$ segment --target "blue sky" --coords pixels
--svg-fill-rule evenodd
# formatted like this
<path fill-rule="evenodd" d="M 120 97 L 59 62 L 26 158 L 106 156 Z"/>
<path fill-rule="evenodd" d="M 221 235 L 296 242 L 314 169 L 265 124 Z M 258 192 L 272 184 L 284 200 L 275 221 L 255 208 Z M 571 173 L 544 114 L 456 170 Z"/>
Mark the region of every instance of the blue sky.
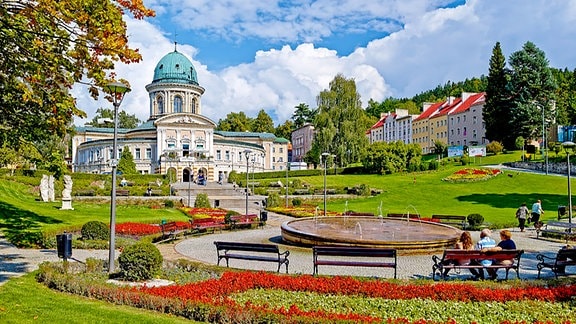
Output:
<path fill-rule="evenodd" d="M 139 21 L 126 16 L 130 44 L 142 53 L 143 61 L 137 64 L 117 65 L 116 74 L 130 81 L 132 88 L 121 108 L 143 120 L 149 117 L 149 98 L 144 86 L 151 82 L 155 64 L 167 53 L 174 50 L 174 41 L 178 41 L 178 51 L 190 58 L 198 73 L 199 82 L 206 90 L 202 100 L 202 113 L 216 122 L 230 112 L 244 111 L 249 117 L 255 117 L 261 109 L 265 109 L 278 125 L 291 117 L 297 104 L 304 103 L 316 109 L 316 96 L 329 86 L 329 82 L 339 73 L 354 79 L 364 107 L 370 99 L 381 101 L 387 97 L 410 97 L 450 81 L 458 81 L 488 73 L 489 60 L 496 41 L 500 42 L 507 59 L 512 52 L 520 50 L 525 42 L 531 41 L 544 51 L 552 67 L 575 69 L 576 63 L 576 0 L 459 0 L 315 0 L 240 0 L 144 0 L 145 5 L 156 11 L 157 17 Z M 79 126 L 91 119 L 96 109 L 110 104 L 90 100 L 85 88 L 79 84 L 74 90 L 79 106 L 88 113 L 89 118 L 75 121 Z"/>

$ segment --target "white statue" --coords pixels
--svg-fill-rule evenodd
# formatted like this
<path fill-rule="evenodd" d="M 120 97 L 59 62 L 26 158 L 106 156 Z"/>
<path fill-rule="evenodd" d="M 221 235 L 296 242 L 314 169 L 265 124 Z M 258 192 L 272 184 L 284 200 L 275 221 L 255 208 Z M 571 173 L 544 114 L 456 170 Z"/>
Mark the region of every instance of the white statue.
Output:
<path fill-rule="evenodd" d="M 48 184 L 49 179 L 47 175 L 42 175 L 42 178 L 40 184 L 40 195 L 43 202 L 48 202 L 48 196 L 49 182 Z"/>
<path fill-rule="evenodd" d="M 64 175 L 63 179 L 64 181 L 64 189 L 62 192 L 62 199 L 66 199 L 70 200 L 71 198 L 72 187 L 73 183 L 72 179 L 70 175 Z"/>
<path fill-rule="evenodd" d="M 62 210 L 73 210 L 71 202 L 72 199 L 71 196 L 73 182 L 71 176 L 69 175 L 64 175 L 63 179 L 64 183 L 64 188 L 62 192 Z"/>
<path fill-rule="evenodd" d="M 55 201 L 55 197 L 54 180 L 54 176 L 52 175 L 51 174 L 48 178 L 48 200 L 49 202 L 53 202 Z"/>

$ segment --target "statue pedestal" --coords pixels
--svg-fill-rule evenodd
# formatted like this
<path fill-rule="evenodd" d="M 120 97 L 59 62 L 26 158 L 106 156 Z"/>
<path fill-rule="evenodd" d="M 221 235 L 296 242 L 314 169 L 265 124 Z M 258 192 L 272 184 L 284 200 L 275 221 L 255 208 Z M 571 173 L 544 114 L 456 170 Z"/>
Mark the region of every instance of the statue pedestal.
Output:
<path fill-rule="evenodd" d="M 70 199 L 62 199 L 62 205 L 61 210 L 74 210 L 71 203 L 72 200 Z"/>

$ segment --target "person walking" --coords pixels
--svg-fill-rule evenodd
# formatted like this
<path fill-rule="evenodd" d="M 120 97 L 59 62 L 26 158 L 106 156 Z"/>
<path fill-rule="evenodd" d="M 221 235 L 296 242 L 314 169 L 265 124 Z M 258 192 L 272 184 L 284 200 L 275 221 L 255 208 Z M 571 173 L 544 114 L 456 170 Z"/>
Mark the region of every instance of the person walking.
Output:
<path fill-rule="evenodd" d="M 520 231 L 524 233 L 526 219 L 527 219 L 529 211 L 527 207 L 526 208 L 526 203 L 522 203 L 522 205 L 517 209 L 516 214 L 516 218 L 518 219 Z"/>
<path fill-rule="evenodd" d="M 532 218 L 529 220 L 533 222 L 535 227 L 537 227 L 540 219 L 540 216 L 545 213 L 544 212 L 542 208 L 541 201 L 542 200 L 537 200 L 532 206 L 531 217 Z"/>

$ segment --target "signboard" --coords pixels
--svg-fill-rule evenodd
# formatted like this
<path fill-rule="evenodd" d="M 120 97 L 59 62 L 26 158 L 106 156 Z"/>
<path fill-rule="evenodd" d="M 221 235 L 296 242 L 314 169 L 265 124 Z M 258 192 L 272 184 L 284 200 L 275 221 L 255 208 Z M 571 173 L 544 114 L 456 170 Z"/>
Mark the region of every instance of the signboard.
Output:
<path fill-rule="evenodd" d="M 486 147 L 484 146 L 469 146 L 468 151 L 469 149 L 469 156 L 471 157 L 482 156 L 486 156 Z"/>
<path fill-rule="evenodd" d="M 461 144 L 460 146 L 449 146 L 448 149 L 448 157 L 450 157 L 463 156 L 464 148 Z"/>

